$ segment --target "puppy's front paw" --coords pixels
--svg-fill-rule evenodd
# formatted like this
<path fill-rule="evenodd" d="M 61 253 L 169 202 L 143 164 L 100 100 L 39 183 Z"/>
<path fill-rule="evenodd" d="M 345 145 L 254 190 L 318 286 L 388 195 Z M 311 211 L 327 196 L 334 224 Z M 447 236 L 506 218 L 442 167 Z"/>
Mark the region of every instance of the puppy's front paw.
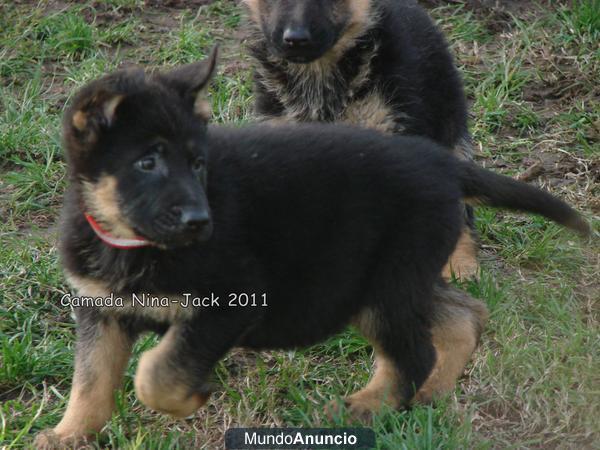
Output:
<path fill-rule="evenodd" d="M 207 402 L 210 394 L 202 393 L 190 392 L 188 386 L 175 386 L 171 389 L 163 389 L 163 387 L 151 383 L 141 382 L 136 378 L 135 386 L 137 397 L 143 404 L 152 409 L 179 418 L 185 418 L 192 415 Z"/>
<path fill-rule="evenodd" d="M 88 442 L 86 436 L 78 436 L 72 435 L 66 436 L 62 436 L 52 429 L 46 429 L 39 433 L 36 437 L 33 445 L 36 450 L 52 450 L 75 449 L 80 450 L 82 449 L 93 448 Z"/>
<path fill-rule="evenodd" d="M 180 369 L 169 364 L 160 349 L 158 347 L 143 354 L 140 359 L 134 382 L 136 394 L 139 400 L 148 407 L 154 410 L 180 418 L 184 418 L 193 414 L 206 403 L 210 395 L 210 391 L 194 389 L 190 384 L 185 382 L 186 373 Z"/>

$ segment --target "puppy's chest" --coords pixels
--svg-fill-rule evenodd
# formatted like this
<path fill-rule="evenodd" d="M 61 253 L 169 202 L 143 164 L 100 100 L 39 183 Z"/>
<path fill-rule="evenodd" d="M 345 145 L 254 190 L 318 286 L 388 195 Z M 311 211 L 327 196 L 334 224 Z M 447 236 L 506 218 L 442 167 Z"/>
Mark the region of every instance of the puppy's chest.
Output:
<path fill-rule="evenodd" d="M 408 115 L 404 113 L 395 112 L 385 99 L 383 95 L 376 91 L 374 91 L 362 98 L 350 102 L 341 115 L 340 120 L 342 122 L 357 126 L 376 130 L 385 133 L 403 133 L 405 129 L 404 123 L 410 119 Z"/>
<path fill-rule="evenodd" d="M 407 115 L 394 111 L 377 83 L 373 82 L 369 63 L 364 63 L 353 77 L 349 77 L 338 69 L 328 69 L 318 66 L 307 67 L 297 66 L 289 68 L 288 79 L 284 82 L 274 78 L 266 82 L 268 90 L 275 94 L 286 110 L 284 119 L 295 122 L 321 121 L 326 122 L 341 122 L 372 129 L 387 133 L 402 133 L 404 129 L 403 122 L 408 119 Z"/>
<path fill-rule="evenodd" d="M 65 271 L 65 275 L 68 283 L 72 289 L 72 293 L 68 299 L 68 303 L 73 307 L 93 308 L 105 316 L 120 317 L 136 317 L 162 323 L 171 323 L 192 318 L 196 311 L 192 299 L 181 293 L 173 293 L 154 290 L 138 290 L 134 293 L 129 289 L 123 288 L 91 276 L 80 275 Z"/>

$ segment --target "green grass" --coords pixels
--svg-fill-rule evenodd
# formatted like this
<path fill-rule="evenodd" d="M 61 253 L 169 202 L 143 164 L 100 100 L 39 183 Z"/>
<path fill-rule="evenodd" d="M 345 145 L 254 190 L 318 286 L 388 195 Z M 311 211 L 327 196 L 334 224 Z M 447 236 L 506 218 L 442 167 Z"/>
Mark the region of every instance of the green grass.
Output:
<path fill-rule="evenodd" d="M 482 208 L 476 210 L 483 248 L 481 280 L 461 286 L 486 302 L 492 314 L 480 346 L 455 392 L 431 407 L 419 406 L 408 412 L 385 411 L 373 424 L 380 449 L 489 448 L 593 448 L 599 440 L 600 406 L 597 401 L 600 367 L 598 231 L 599 106 L 597 100 L 599 15 L 598 0 L 586 0 L 540 8 L 533 3 L 524 11 L 502 15 L 505 26 L 490 28 L 488 15 L 454 4 L 433 10 L 447 35 L 463 73 L 472 106 L 472 125 L 480 164 L 514 176 L 536 162 L 544 167 L 537 182 L 570 201 L 595 222 L 596 237 L 587 243 L 545 220 Z M 68 291 L 59 267 L 56 245 L 56 224 L 63 191 L 65 166 L 60 149 L 60 117 L 73 91 L 86 82 L 123 64 L 172 65 L 201 59 L 215 42 L 220 42 L 224 61 L 210 91 L 214 121 L 237 124 L 251 121 L 252 89 L 250 72 L 236 38 L 243 14 L 233 1 L 220 0 L 196 9 L 155 9 L 138 0 L 110 0 L 57 8 L 47 2 L 0 5 L 0 370 L 0 448 L 28 448 L 35 433 L 58 422 L 65 407 L 72 374 L 74 325 L 69 311 L 59 306 L 59 298 Z M 323 415 L 324 404 L 359 389 L 369 378 L 372 351 L 364 340 L 350 329 L 320 345 L 295 352 L 234 352 L 218 366 L 215 377 L 223 387 L 194 418 L 177 421 L 149 411 L 134 398 L 132 379 L 139 354 L 157 342 L 152 335 L 137 344 L 122 392 L 117 395 L 117 411 L 100 437 L 103 446 L 128 449 L 219 448 L 227 426 L 302 426 L 343 424 L 345 417 L 329 421 Z"/>
<path fill-rule="evenodd" d="M 469 11 L 465 11 L 464 5 L 442 7 L 437 9 L 437 17 L 439 25 L 446 34 L 448 40 L 451 45 L 461 42 L 473 42 L 482 43 L 489 42 L 492 36 L 481 21 L 476 20 L 473 13 Z"/>
<path fill-rule="evenodd" d="M 600 14 L 597 12 L 600 11 L 600 0 L 575 0 L 569 5 L 562 6 L 559 10 L 558 18 L 564 25 L 566 32 L 570 37 L 583 42 L 596 42 L 600 36 Z"/>
<path fill-rule="evenodd" d="M 210 30 L 193 21 L 182 21 L 178 29 L 174 30 L 165 40 L 165 44 L 159 48 L 158 53 L 161 64 L 183 64 L 193 62 L 203 58 L 207 56 L 207 51 L 212 44 L 212 40 Z"/>
<path fill-rule="evenodd" d="M 87 56 L 91 55 L 96 46 L 94 36 L 94 27 L 86 22 L 82 16 L 80 11 L 67 11 L 65 12 L 51 15 L 42 19 L 38 25 L 33 29 L 34 39 L 38 40 L 45 47 L 45 51 L 56 59 L 71 58 L 78 58 L 82 59 Z"/>

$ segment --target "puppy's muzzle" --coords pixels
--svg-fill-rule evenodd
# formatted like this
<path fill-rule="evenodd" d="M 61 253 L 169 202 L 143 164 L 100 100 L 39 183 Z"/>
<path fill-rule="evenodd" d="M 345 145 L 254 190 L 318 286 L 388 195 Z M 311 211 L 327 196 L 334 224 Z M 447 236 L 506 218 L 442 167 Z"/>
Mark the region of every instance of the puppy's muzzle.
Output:
<path fill-rule="evenodd" d="M 208 240 L 212 236 L 213 227 L 210 212 L 207 208 L 195 205 L 179 205 L 171 207 L 168 213 L 164 214 L 157 219 L 154 226 L 159 241 L 169 245 L 186 245 L 195 242 Z"/>

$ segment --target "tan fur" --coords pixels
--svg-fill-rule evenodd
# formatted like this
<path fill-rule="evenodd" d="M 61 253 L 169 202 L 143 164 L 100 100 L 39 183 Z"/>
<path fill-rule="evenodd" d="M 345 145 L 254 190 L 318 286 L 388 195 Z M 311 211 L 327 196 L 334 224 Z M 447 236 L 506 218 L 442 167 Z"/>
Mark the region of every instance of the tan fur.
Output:
<path fill-rule="evenodd" d="M 345 401 L 350 413 L 354 418 L 367 421 L 371 419 L 372 414 L 376 413 L 386 406 L 393 408 L 399 407 L 402 399 L 401 389 L 404 385 L 397 367 L 381 348 L 377 342 L 376 336 L 378 323 L 377 314 L 370 309 L 366 309 L 354 318 L 353 323 L 369 341 L 374 348 L 375 360 L 375 367 L 373 375 L 369 382 L 364 388 L 348 397 Z M 333 402 L 327 408 L 335 414 L 337 410 L 337 404 Z"/>
<path fill-rule="evenodd" d="M 422 403 L 429 403 L 435 397 L 452 391 L 477 345 L 488 318 L 488 311 L 484 304 L 458 289 L 451 287 L 435 290 L 435 306 L 432 330 L 432 340 L 436 353 L 436 362 L 430 375 L 413 399 Z M 395 371 L 392 363 L 380 349 L 376 339 L 378 324 L 377 313 L 367 308 L 354 318 L 353 323 L 372 344 L 375 350 L 376 368 L 373 378 L 365 388 L 348 398 L 352 414 L 364 417 L 367 410 L 374 411 L 381 408 L 383 403 L 393 407 L 399 406 L 402 384 L 401 375 Z M 371 407 L 378 405 L 375 410 Z"/>
<path fill-rule="evenodd" d="M 479 273 L 479 265 L 477 260 L 478 246 L 474 239 L 470 230 L 465 228 L 458 241 L 455 249 L 443 270 L 442 275 L 446 280 L 450 280 L 453 276 L 461 280 L 465 280 L 477 278 Z"/>
<path fill-rule="evenodd" d="M 262 66 L 257 67 L 257 71 L 262 75 L 262 82 L 266 89 L 275 94 L 285 106 L 285 117 L 288 122 L 321 121 L 325 106 L 328 102 L 327 95 L 337 95 L 345 97 L 346 107 L 336 114 L 335 121 L 344 121 L 360 126 L 393 131 L 388 114 L 392 113 L 379 93 L 373 92 L 362 99 L 355 101 L 354 96 L 369 80 L 371 59 L 376 53 L 375 49 L 360 65 L 358 73 L 351 81 L 347 92 L 338 92 L 334 85 L 334 80 L 339 77 L 338 69 L 335 63 L 325 58 L 321 58 L 309 64 L 299 64 L 289 63 L 287 69 L 293 82 L 291 91 L 284 90 L 279 80 L 272 79 Z M 383 110 L 376 113 L 382 123 L 376 123 L 374 119 L 365 121 L 366 116 L 360 114 L 371 114 L 377 105 L 383 106 Z"/>
<path fill-rule="evenodd" d="M 416 395 L 414 400 L 420 403 L 429 403 L 436 397 L 451 392 L 455 389 L 457 380 L 462 374 L 466 365 L 478 343 L 480 335 L 488 318 L 488 311 L 483 303 L 472 298 L 463 292 L 453 289 L 455 303 L 446 302 L 437 309 L 432 329 L 433 343 L 436 350 L 436 363 L 433 371 Z M 449 291 L 445 291 L 444 296 L 449 295 Z"/>
<path fill-rule="evenodd" d="M 373 27 L 377 18 L 375 9 L 371 7 L 371 0 L 347 0 L 339 7 L 344 9 L 342 13 L 350 13 L 347 22 L 346 27 L 337 41 L 327 52 L 316 61 L 309 64 L 300 64 L 300 66 L 309 67 L 313 68 L 318 67 L 331 71 L 348 50 L 355 46 L 357 40 Z"/>
<path fill-rule="evenodd" d="M 116 109 L 119 104 L 123 100 L 124 96 L 120 95 L 115 95 L 117 96 L 112 97 L 107 100 L 105 100 L 102 106 L 102 113 L 110 125 L 114 117 Z M 74 127 L 83 132 L 88 125 L 87 114 L 84 110 L 79 110 L 74 113 L 72 119 L 72 123 Z M 98 101 L 97 98 L 93 100 L 97 105 Z"/>
<path fill-rule="evenodd" d="M 351 18 L 349 22 L 350 26 L 358 24 L 364 24 L 368 23 L 371 17 L 372 11 L 372 0 L 345 0 L 347 4 L 349 9 Z"/>
<path fill-rule="evenodd" d="M 463 319 L 444 326 L 436 326 L 432 329 L 433 339 L 437 360 L 433 371 L 415 397 L 416 402 L 427 403 L 431 402 L 436 395 L 442 395 L 455 389 L 457 379 L 462 375 L 464 368 L 477 344 L 472 325 L 469 320 Z"/>
<path fill-rule="evenodd" d="M 477 260 L 478 250 L 478 245 L 469 229 L 465 228 L 450 259 L 444 268 L 442 274 L 445 280 L 450 280 L 453 274 L 458 279 L 463 280 L 476 279 L 479 274 L 479 264 Z M 453 149 L 453 153 L 457 158 L 470 161 L 472 158 L 472 145 L 470 141 L 466 139 L 462 139 Z M 464 202 L 472 206 L 476 206 L 481 203 L 475 198 L 465 198 Z"/>
<path fill-rule="evenodd" d="M 346 398 L 344 402 L 348 411 L 353 418 L 364 422 L 368 422 L 372 419 L 373 415 L 378 413 L 385 407 L 396 409 L 401 405 L 402 397 L 401 389 L 403 385 L 403 381 L 397 367 L 391 359 L 378 347 L 376 343 L 373 343 L 375 358 L 375 366 L 373 375 L 368 383 L 365 387 Z M 327 413 L 334 416 L 339 414 L 339 404 L 335 401 L 331 401 L 327 407 Z"/>
<path fill-rule="evenodd" d="M 386 103 L 382 96 L 376 93 L 373 93 L 348 105 L 341 120 L 350 124 L 364 127 L 387 133 L 393 133 L 397 125 L 394 119 L 393 113 L 391 109 Z"/>
<path fill-rule="evenodd" d="M 65 271 L 65 275 L 68 283 L 77 294 L 82 296 L 99 297 L 107 297 L 110 293 L 110 288 L 105 282 L 88 277 L 82 277 Z"/>
<path fill-rule="evenodd" d="M 35 444 L 37 448 L 54 448 L 59 445 L 69 447 L 91 435 L 99 432 L 111 416 L 114 408 L 114 391 L 120 387 L 123 374 L 130 356 L 132 344 L 129 338 L 121 330 L 114 320 L 109 320 L 99 326 L 99 333 L 86 345 L 79 349 L 76 355 L 75 369 L 71 393 L 66 411 L 61 421 L 53 430 L 45 432 L 39 435 Z"/>
<path fill-rule="evenodd" d="M 400 389 L 403 384 L 402 380 L 394 362 L 380 349 L 374 344 L 375 362 L 375 368 L 373 376 L 365 388 L 349 396 L 346 400 L 349 409 L 352 415 L 357 418 L 368 419 L 374 413 L 378 413 L 385 405 L 394 409 L 399 407 L 402 399 L 402 395 Z"/>
<path fill-rule="evenodd" d="M 152 409 L 178 417 L 186 417 L 192 414 L 207 402 L 208 396 L 194 392 L 187 381 L 188 374 L 182 373 L 175 364 L 170 363 L 169 356 L 177 345 L 175 337 L 180 330 L 175 324 L 169 330 L 158 345 L 141 356 L 136 373 L 134 384 L 137 396 L 140 401 Z"/>
<path fill-rule="evenodd" d="M 294 81 L 293 88 L 289 93 L 285 90 L 280 90 L 278 86 L 273 86 L 271 92 L 277 92 L 282 102 L 286 107 L 286 114 L 291 121 L 320 121 L 323 107 L 325 100 L 325 92 L 333 92 L 332 79 L 337 76 L 337 72 L 335 68 L 330 67 L 328 62 L 322 58 L 309 64 L 298 64 L 290 63 L 288 69 L 291 76 Z M 268 76 L 265 72 L 264 82 L 268 83 Z M 262 68 L 257 69 L 262 72 Z M 266 84 L 268 88 L 271 85 Z"/>
<path fill-rule="evenodd" d="M 206 86 L 200 90 L 198 92 L 195 97 L 194 106 L 194 114 L 206 121 L 209 121 L 212 117 L 212 108 L 211 104 L 208 100 L 208 81 Z M 216 58 L 218 53 L 213 54 L 215 55 L 210 55 Z M 213 52 L 217 52 L 216 48 Z M 212 78 L 212 74 L 208 76 Z"/>
<path fill-rule="evenodd" d="M 377 54 L 377 47 L 365 54 L 362 61 L 358 62 L 359 68 L 357 75 L 342 90 L 337 84 L 340 78 L 338 63 L 343 54 L 355 44 L 357 40 L 377 22 L 376 9 L 371 7 L 371 0 L 348 0 L 338 5 L 339 14 L 347 23 L 346 27 L 337 43 L 319 59 L 308 64 L 298 64 L 290 62 L 282 62 L 279 57 L 272 55 L 267 56 L 271 63 L 277 65 L 284 64 L 290 78 L 284 84 L 278 77 L 272 77 L 262 64 L 255 67 L 265 89 L 275 95 L 284 106 L 286 118 L 291 121 L 341 121 L 344 110 L 354 101 L 354 96 L 369 81 L 371 61 Z M 261 0 L 243 0 L 250 12 L 250 18 L 254 22 L 249 39 L 259 41 L 264 39 L 261 27 L 261 16 L 267 8 Z"/>
<path fill-rule="evenodd" d="M 135 233 L 127 223 L 120 210 L 117 186 L 117 180 L 114 176 L 106 175 L 102 175 L 97 182 L 84 181 L 82 182 L 84 202 L 88 212 L 101 224 L 104 229 L 119 238 L 135 238 Z"/>
<path fill-rule="evenodd" d="M 195 99 L 194 108 L 194 113 L 202 119 L 207 121 L 211 119 L 212 113 L 212 108 L 210 102 L 203 97 L 199 96 Z"/>
<path fill-rule="evenodd" d="M 372 27 L 375 21 L 373 9 L 371 7 L 372 0 L 345 0 L 345 6 L 350 13 L 346 28 L 337 42 L 323 57 L 333 63 L 337 63 L 346 51 L 351 48 L 356 44 L 356 40 Z"/>
<path fill-rule="evenodd" d="M 120 294 L 120 287 L 110 287 L 106 282 L 89 277 L 84 277 L 66 272 L 67 281 L 72 288 L 80 297 L 84 296 L 98 298 L 106 298 L 112 293 L 123 298 L 124 307 L 97 307 L 102 311 L 103 315 L 114 317 L 132 315 L 141 316 L 162 322 L 173 323 L 179 320 L 184 320 L 189 319 L 196 309 L 191 305 L 185 307 L 181 305 L 184 300 L 182 295 L 174 295 L 159 293 L 144 293 L 149 296 L 160 297 L 168 297 L 172 301 L 168 307 L 156 305 L 157 306 L 144 306 L 137 304 L 133 304 L 131 294 Z M 141 297 L 142 293 L 137 294 Z"/>
<path fill-rule="evenodd" d="M 346 50 L 354 45 L 354 41 L 368 29 L 372 24 L 372 15 L 371 0 L 346 0 L 339 6 L 340 14 L 344 14 L 349 12 L 346 28 L 342 34 L 342 36 L 335 45 L 328 53 L 325 57 L 336 59 Z M 261 11 L 263 11 L 263 0 L 242 0 L 250 13 L 250 18 L 254 23 L 259 24 L 261 20 Z"/>
<path fill-rule="evenodd" d="M 116 109 L 121 102 L 125 97 L 122 95 L 117 95 L 104 102 L 103 107 L 103 112 L 108 124 L 112 123 L 115 115 Z"/>
<path fill-rule="evenodd" d="M 72 120 L 73 126 L 76 128 L 80 131 L 84 131 L 86 129 L 87 125 L 87 114 L 82 111 L 76 111 L 73 115 Z"/>

